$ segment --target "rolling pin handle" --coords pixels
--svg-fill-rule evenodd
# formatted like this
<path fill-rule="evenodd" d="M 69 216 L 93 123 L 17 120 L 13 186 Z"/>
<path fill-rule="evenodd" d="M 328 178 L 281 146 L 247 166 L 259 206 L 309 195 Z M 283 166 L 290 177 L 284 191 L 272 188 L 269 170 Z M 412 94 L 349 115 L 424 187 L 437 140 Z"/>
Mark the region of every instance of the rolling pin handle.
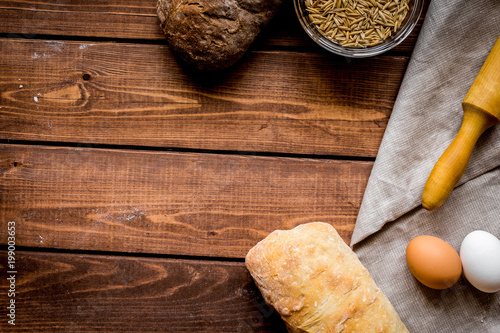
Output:
<path fill-rule="evenodd" d="M 426 183 L 422 195 L 422 206 L 428 210 L 433 210 L 441 206 L 446 200 L 462 176 L 467 166 L 474 146 L 483 132 L 490 127 L 500 122 L 500 36 L 493 47 L 462 103 L 464 114 L 462 125 L 456 137 L 440 158 L 432 170 Z"/>
<path fill-rule="evenodd" d="M 474 147 L 478 139 L 486 129 L 498 123 L 498 119 L 492 116 L 488 113 L 470 104 L 463 103 L 464 117 L 461 128 L 455 138 L 437 162 L 430 174 L 423 191 L 422 198 L 422 206 L 429 211 L 436 209 L 442 205 L 446 200 L 462 176 L 467 166 Z"/>

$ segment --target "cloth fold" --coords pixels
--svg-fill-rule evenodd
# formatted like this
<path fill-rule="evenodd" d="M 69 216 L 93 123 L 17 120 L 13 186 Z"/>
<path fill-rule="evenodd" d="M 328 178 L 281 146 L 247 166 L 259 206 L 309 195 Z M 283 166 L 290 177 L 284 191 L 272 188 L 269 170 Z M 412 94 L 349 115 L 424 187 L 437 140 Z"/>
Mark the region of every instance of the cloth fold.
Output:
<path fill-rule="evenodd" d="M 425 234 L 435 235 L 448 242 L 458 251 L 463 238 L 471 231 L 479 229 L 487 231 L 500 238 L 500 126 L 493 127 L 485 132 L 476 144 L 466 171 L 446 202 L 437 210 L 429 212 L 421 207 L 421 195 L 428 175 L 441 155 L 455 137 L 461 125 L 463 114 L 461 103 L 490 51 L 500 34 L 500 0 L 432 0 L 398 95 L 367 186 L 351 241 L 351 246 L 377 283 L 395 306 L 410 331 L 419 332 L 500 332 L 500 293 L 488 294 L 477 291 L 462 277 L 456 285 L 443 291 L 432 290 L 419 284 L 413 277 L 406 266 L 405 255 L 406 246 L 412 238 Z"/>

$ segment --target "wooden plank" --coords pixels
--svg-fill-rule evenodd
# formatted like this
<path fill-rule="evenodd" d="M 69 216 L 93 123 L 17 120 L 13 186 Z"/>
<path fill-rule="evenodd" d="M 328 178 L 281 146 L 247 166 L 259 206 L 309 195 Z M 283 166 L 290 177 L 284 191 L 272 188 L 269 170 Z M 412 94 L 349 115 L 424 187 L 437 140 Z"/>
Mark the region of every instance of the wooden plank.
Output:
<path fill-rule="evenodd" d="M 17 229 L 16 241 L 19 246 L 85 250 L 130 252 L 243 258 L 252 246 L 276 229 L 289 229 L 306 222 L 323 221 L 334 225 L 343 239 L 349 241 L 372 165 L 371 162 L 324 160 L 249 156 L 98 149 L 11 145 L 0 145 L 0 228 L 6 231 L 8 221 L 16 221 Z"/>
<path fill-rule="evenodd" d="M 90 2 L 83 0 L 62 1 L 36 0 L 28 2 L 24 1 L 5 0 L 0 3 L 0 33 L 5 33 L 14 36 L 30 38 L 40 34 L 69 36 L 138 39 L 157 41 L 165 40 L 156 14 L 156 0 L 130 0 L 94 1 Z M 285 1 L 283 7 L 260 37 L 256 45 L 257 48 L 268 47 L 285 47 L 318 48 L 305 34 L 296 17 L 292 1 Z M 425 11 L 416 29 L 406 41 L 395 49 L 398 52 L 410 53 L 414 45 L 424 17 Z M 426 9 L 430 0 L 426 0 Z"/>
<path fill-rule="evenodd" d="M 251 52 L 235 70 L 211 76 L 189 73 L 178 65 L 166 46 L 112 43 L 90 43 L 44 40 L 0 39 L 0 139 L 92 143 L 241 151 L 251 151 L 375 157 L 385 129 L 408 61 L 408 57 L 379 57 L 367 59 L 349 60 L 319 53 L 277 51 L 263 52 Z"/>
<path fill-rule="evenodd" d="M 2 294 L 0 312 L 2 319 L 1 332 L 154 332 L 286 332 L 284 325 L 275 311 L 266 306 L 243 263 L 213 262 L 151 258 L 22 252 L 16 252 L 17 271 L 15 285 L 15 326 L 8 325 L 7 308 L 9 284 L 4 269 L 1 274 L 0 290 Z M 8 262 L 3 250 L 0 254 L 0 263 Z"/>
<path fill-rule="evenodd" d="M 24 36 L 29 38 L 39 34 L 94 37 L 145 39 L 164 39 L 159 25 L 159 21 L 156 12 L 156 0 L 98 0 L 90 2 L 85 0 L 57 1 L 45 0 L 23 1 L 15 1 L 3 0 L 0 4 L 0 32 L 15 35 Z"/>

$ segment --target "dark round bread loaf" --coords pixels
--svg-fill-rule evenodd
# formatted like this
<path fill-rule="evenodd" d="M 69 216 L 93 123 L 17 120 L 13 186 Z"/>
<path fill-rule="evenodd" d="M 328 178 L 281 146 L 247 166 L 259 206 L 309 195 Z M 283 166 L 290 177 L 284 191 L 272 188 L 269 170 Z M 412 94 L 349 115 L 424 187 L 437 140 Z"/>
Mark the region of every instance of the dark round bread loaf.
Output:
<path fill-rule="evenodd" d="M 272 18 L 278 10 L 284 0 L 159 0 L 157 6 L 157 12 L 168 43 L 173 53 L 184 62 L 197 69 L 207 71 L 219 70 L 230 66 L 240 59 L 264 27 Z"/>

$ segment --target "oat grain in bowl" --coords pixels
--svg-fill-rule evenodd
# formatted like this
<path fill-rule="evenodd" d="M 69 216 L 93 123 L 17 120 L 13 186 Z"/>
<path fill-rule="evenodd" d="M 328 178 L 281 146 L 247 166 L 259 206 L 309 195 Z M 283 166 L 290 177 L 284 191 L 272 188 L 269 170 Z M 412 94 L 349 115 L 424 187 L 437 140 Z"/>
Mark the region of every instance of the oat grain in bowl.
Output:
<path fill-rule="evenodd" d="M 396 33 L 405 19 L 409 10 L 409 0 L 304 0 L 306 10 L 312 23 L 323 36 L 345 47 L 369 47 L 379 44 Z"/>

